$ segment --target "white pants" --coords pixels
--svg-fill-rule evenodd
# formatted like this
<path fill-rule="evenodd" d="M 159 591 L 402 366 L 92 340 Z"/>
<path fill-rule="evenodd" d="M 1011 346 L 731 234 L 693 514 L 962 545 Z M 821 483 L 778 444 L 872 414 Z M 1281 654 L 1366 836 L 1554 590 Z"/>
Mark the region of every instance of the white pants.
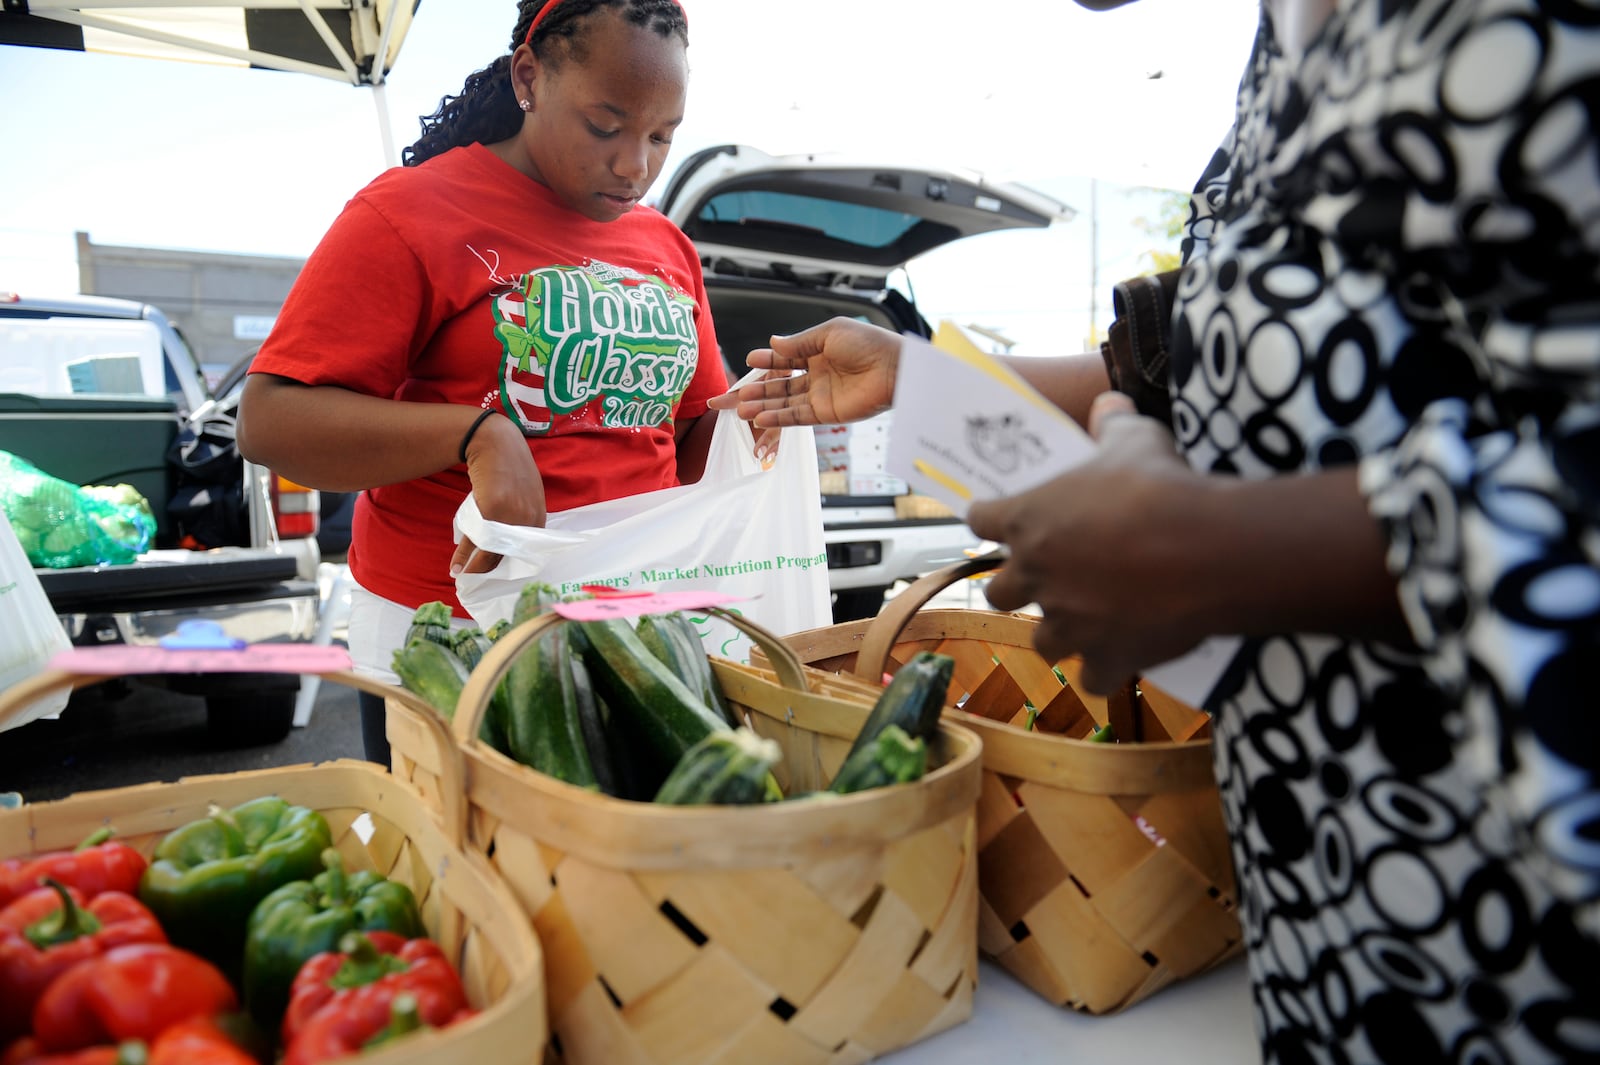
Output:
<path fill-rule="evenodd" d="M 387 600 L 352 582 L 347 641 L 355 672 L 399 687 L 400 681 L 392 668 L 394 655 L 403 645 L 415 612 L 412 608 Z M 475 627 L 474 620 L 452 617 L 452 628 Z"/>

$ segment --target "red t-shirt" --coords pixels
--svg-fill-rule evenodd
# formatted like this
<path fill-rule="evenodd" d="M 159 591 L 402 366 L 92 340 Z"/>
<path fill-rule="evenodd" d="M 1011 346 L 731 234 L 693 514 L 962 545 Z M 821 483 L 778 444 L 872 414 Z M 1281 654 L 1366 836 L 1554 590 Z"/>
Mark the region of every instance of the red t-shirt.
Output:
<path fill-rule="evenodd" d="M 452 150 L 418 167 L 390 169 L 351 199 L 303 268 L 251 370 L 406 401 L 450 403 L 502 411 L 522 427 L 543 479 L 551 512 L 676 485 L 674 419 L 698 417 L 726 386 L 696 250 L 683 232 L 655 210 L 640 206 L 612 223 L 595 222 L 562 206 L 548 188 L 517 171 L 481 144 Z M 452 518 L 470 488 L 464 464 L 413 481 L 370 488 L 355 507 L 349 562 L 355 580 L 380 596 L 410 607 L 440 599 L 459 610 L 448 568 L 453 549 Z"/>

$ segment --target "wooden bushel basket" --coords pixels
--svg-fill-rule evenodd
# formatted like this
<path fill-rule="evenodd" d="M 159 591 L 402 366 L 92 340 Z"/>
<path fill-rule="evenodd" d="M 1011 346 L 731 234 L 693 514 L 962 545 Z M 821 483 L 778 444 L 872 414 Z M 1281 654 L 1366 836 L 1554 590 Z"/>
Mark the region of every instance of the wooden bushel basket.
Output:
<path fill-rule="evenodd" d="M 981 744 L 969 730 L 942 723 L 926 777 L 915 783 L 842 797 L 735 807 L 683 807 L 622 800 L 571 786 L 519 764 L 477 741 L 478 726 L 495 686 L 517 654 L 562 619 L 546 614 L 503 635 L 473 671 L 452 726 L 467 757 L 473 835 L 520 898 L 544 946 L 553 1049 L 576 1065 L 728 1065 L 862 1062 L 962 1022 L 970 1016 L 977 965 L 977 866 L 974 845 Z M 856 704 L 807 692 L 803 669 L 776 637 L 730 613 L 717 612 L 767 647 L 775 673 L 713 657 L 714 673 L 727 699 L 758 733 L 779 743 L 784 755 L 775 772 L 787 794 L 823 787 L 837 770 L 864 717 Z M 431 791 L 433 769 L 408 717 L 390 713 L 389 732 L 396 770 Z"/>
<path fill-rule="evenodd" d="M 167 832 L 206 816 L 212 804 L 230 807 L 267 794 L 321 811 L 349 870 L 372 870 L 408 886 L 414 892 L 427 930 L 459 972 L 470 1003 L 482 1012 L 449 1028 L 417 1032 L 361 1056 L 362 1065 L 436 1065 L 441 1062 L 529 1065 L 543 1060 L 548 1037 L 540 946 L 515 897 L 481 855 L 462 845 L 467 813 L 460 798 L 436 808 L 377 764 L 363 761 L 341 761 L 223 774 L 89 792 L 0 812 L 0 857 L 14 857 L 72 848 L 101 826 L 112 826 L 116 838 L 149 856 Z M 406 718 L 433 748 L 445 795 L 461 796 L 462 763 L 446 725 L 427 705 L 409 693 L 343 670 L 317 675 L 386 697 L 391 714 Z M 49 670 L 0 694 L 0 721 L 47 692 L 111 679 Z"/>
<path fill-rule="evenodd" d="M 888 602 L 877 618 L 795 633 L 785 640 L 803 662 L 826 675 L 813 686 L 867 703 L 881 690 L 881 678 L 924 649 L 952 656 L 956 662 L 946 719 L 970 728 L 983 738 L 983 788 L 978 809 L 980 880 L 980 949 L 1036 992 L 1056 1004 L 1097 1015 L 1125 1009 L 1177 980 L 1199 973 L 1240 952 L 1242 936 L 1235 911 L 1236 889 L 1220 798 L 1213 778 L 1209 718 L 1146 684 L 1102 699 L 1077 689 L 1078 660 L 1047 664 L 1032 647 L 1036 617 L 988 611 L 922 609 L 940 590 L 994 567 L 994 561 L 974 559 L 928 575 Z M 1083 740 L 1093 727 L 1110 722 L 1121 743 L 1103 744 Z M 1031 709 L 1035 730 L 1024 730 Z"/>

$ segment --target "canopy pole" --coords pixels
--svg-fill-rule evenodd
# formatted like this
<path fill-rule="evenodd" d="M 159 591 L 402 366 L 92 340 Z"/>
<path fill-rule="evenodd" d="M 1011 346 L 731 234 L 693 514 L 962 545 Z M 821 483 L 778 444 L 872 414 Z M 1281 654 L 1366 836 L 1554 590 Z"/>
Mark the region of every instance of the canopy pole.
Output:
<path fill-rule="evenodd" d="M 396 152 L 386 99 L 386 85 L 381 82 L 370 86 L 378 116 L 378 122 L 384 157 L 384 166 L 391 168 L 400 164 Z"/>

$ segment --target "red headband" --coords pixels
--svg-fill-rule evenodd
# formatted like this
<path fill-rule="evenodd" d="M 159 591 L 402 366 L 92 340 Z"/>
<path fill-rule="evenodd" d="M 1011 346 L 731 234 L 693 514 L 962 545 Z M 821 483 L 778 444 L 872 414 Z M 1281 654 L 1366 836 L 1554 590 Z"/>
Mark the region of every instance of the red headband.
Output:
<path fill-rule="evenodd" d="M 544 7 L 537 13 L 531 22 L 523 43 L 530 45 L 535 31 L 548 13 L 559 5 L 560 0 L 548 0 Z M 688 18 L 680 0 L 678 5 L 685 18 L 685 24 Z"/>

